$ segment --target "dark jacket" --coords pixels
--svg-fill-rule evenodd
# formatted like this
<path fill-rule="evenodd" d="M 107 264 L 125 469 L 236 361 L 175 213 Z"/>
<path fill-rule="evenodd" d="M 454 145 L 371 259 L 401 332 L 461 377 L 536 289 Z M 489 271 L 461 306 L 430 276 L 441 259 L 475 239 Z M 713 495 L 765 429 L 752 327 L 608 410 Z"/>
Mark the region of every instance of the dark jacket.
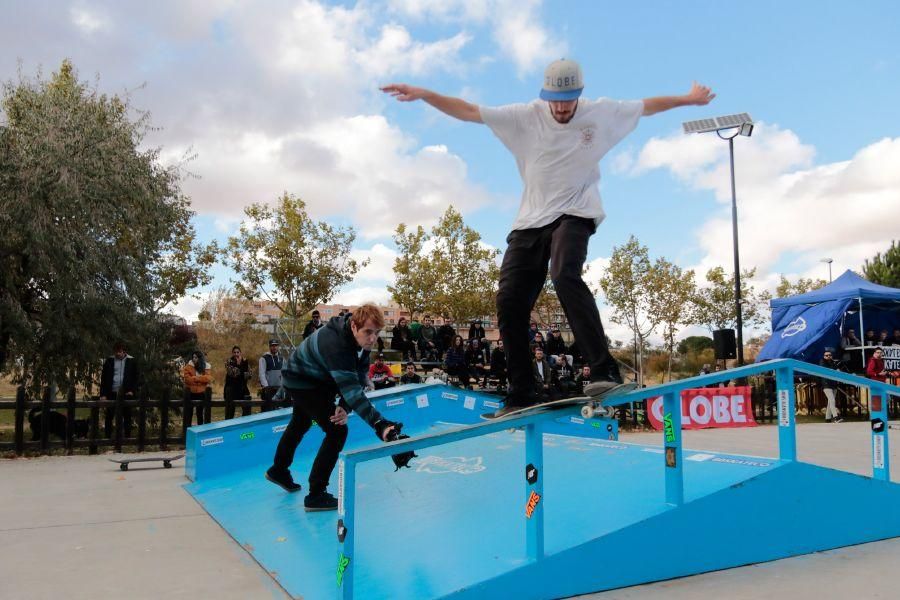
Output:
<path fill-rule="evenodd" d="M 247 384 L 250 376 L 249 369 L 249 363 L 247 359 L 242 358 L 240 363 L 236 364 L 233 357 L 226 362 L 226 375 L 224 383 L 224 390 L 231 390 L 231 398 L 237 400 L 249 395 L 249 390 Z"/>
<path fill-rule="evenodd" d="M 471 324 L 468 334 L 468 339 L 479 339 L 479 341 L 486 338 L 485 328 L 481 325 Z"/>
<path fill-rule="evenodd" d="M 411 347 L 412 337 L 410 329 L 406 326 L 402 327 L 398 325 L 392 329 L 391 349 L 405 350 Z"/>
<path fill-rule="evenodd" d="M 324 326 L 324 322 L 320 320 L 317 327 L 313 320 L 310 320 L 306 325 L 303 332 L 303 338 L 305 339 L 309 337 L 318 329 Z"/>
<path fill-rule="evenodd" d="M 827 360 L 823 358 L 820 360 L 819 365 L 826 368 L 838 370 L 839 365 L 836 361 L 832 360 Z M 825 378 L 819 378 L 821 384 L 824 389 L 835 389 L 836 383 L 834 380 Z"/>
<path fill-rule="evenodd" d="M 507 364 L 505 352 L 498 347 L 496 347 L 491 351 L 490 366 L 491 372 L 496 374 L 497 373 L 504 372 L 507 368 Z"/>
<path fill-rule="evenodd" d="M 136 359 L 126 354 L 124 369 L 123 378 L 120 388 L 123 394 L 131 393 L 136 397 L 138 393 L 139 381 L 139 371 Z M 116 398 L 112 390 L 114 371 L 114 366 L 115 356 L 109 356 L 105 360 L 102 368 L 99 395 L 110 400 Z"/>
<path fill-rule="evenodd" d="M 456 335 L 456 331 L 453 326 L 444 323 L 437 331 L 437 335 L 439 346 L 443 349 L 449 349 Z"/>
<path fill-rule="evenodd" d="M 292 352 L 282 372 L 283 386 L 288 389 L 306 390 L 320 388 L 332 389 L 341 396 L 341 405 L 347 410 L 353 410 L 367 423 L 374 428 L 382 418 L 380 414 L 372 405 L 363 392 L 369 365 L 369 351 L 360 348 L 350 329 L 350 315 L 332 317 L 324 327 L 317 330 Z"/>
<path fill-rule="evenodd" d="M 556 336 L 550 335 L 545 343 L 545 348 L 547 353 L 555 355 L 567 354 L 565 343 L 561 336 Z"/>
<path fill-rule="evenodd" d="M 553 380 L 554 373 L 546 359 L 542 359 L 543 377 L 539 374 L 536 358 L 532 363 L 534 378 L 537 384 L 542 385 L 546 384 L 549 385 Z"/>
<path fill-rule="evenodd" d="M 454 349 L 456 348 L 449 348 L 445 355 L 445 364 L 448 369 L 455 367 L 466 365 L 466 356 L 464 348 Z"/>
<path fill-rule="evenodd" d="M 484 366 L 489 364 L 488 355 L 485 348 L 482 345 L 477 348 L 470 345 L 465 352 L 465 359 L 467 364 L 471 367 L 475 367 L 476 365 L 480 365 Z"/>
<path fill-rule="evenodd" d="M 417 384 L 422 382 L 421 376 L 416 373 L 409 375 L 405 371 L 401 378 L 401 384 L 410 384 L 412 383 Z"/>

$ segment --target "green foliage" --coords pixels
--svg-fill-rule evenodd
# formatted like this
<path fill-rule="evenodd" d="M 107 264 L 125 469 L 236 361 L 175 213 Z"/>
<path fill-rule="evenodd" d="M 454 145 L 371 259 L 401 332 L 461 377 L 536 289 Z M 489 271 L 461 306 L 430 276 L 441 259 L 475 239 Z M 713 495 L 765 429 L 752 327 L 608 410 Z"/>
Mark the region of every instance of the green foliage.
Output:
<path fill-rule="evenodd" d="M 394 238 L 400 249 L 400 255 L 395 261 L 396 284 L 388 288 L 396 302 L 411 311 L 424 311 L 442 315 L 459 322 L 494 312 L 499 268 L 495 262 L 500 250 L 485 248 L 479 233 L 465 225 L 461 214 L 450 205 L 428 236 L 421 228 L 407 234 L 405 225 L 400 225 Z"/>
<path fill-rule="evenodd" d="M 265 204 L 252 204 L 244 210 L 248 219 L 241 223 L 239 235 L 229 238 L 226 262 L 242 279 L 234 285 L 237 294 L 251 301 L 261 294 L 274 303 L 293 324 L 292 334 L 296 333 L 297 320 L 317 305 L 327 303 L 340 287 L 352 281 L 358 270 L 368 264 L 368 259 L 360 263 L 349 256 L 356 234 L 352 227 L 335 227 L 325 222 L 314 221 L 307 213 L 304 201 L 285 192 L 279 199 L 275 208 Z"/>
<path fill-rule="evenodd" d="M 540 294 L 534 305 L 533 312 L 537 314 L 539 325 L 543 327 L 549 326 L 555 323 L 560 323 L 565 318 L 561 303 L 552 282 L 548 275 Z"/>
<path fill-rule="evenodd" d="M 214 261 L 216 246 L 202 247 L 196 243 L 188 200 L 180 191 L 180 170 L 160 165 L 158 149 L 142 149 L 142 141 L 150 127 L 149 114 L 133 110 L 128 97 L 107 96 L 79 81 L 73 65 L 67 60 L 49 79 L 19 77 L 19 81 L 3 84 L 0 130 L 0 356 L 7 358 L 0 367 L 13 371 L 15 380 L 36 387 L 52 382 L 60 386 L 87 384 L 114 340 L 125 339 L 135 356 L 162 349 L 155 341 L 166 337 L 166 325 L 155 316 L 164 306 L 210 280 L 205 268 Z"/>
<path fill-rule="evenodd" d="M 675 337 L 681 326 L 689 321 L 690 313 L 690 301 L 696 294 L 696 287 L 693 270 L 684 271 L 679 267 L 663 258 L 658 258 L 651 268 L 649 296 L 650 310 L 661 327 L 667 361 L 667 372 L 671 380 L 672 355 L 675 344 Z"/>
<path fill-rule="evenodd" d="M 651 291 L 657 284 L 647 249 L 632 235 L 625 245 L 613 248 L 609 265 L 600 280 L 600 285 L 607 300 L 614 312 L 612 320 L 629 328 L 632 332 L 639 348 L 638 371 L 643 377 L 643 348 L 646 340 L 652 333 L 660 322 L 658 316 L 654 314 L 651 302 Z"/>
<path fill-rule="evenodd" d="M 436 303 L 437 291 L 435 279 L 436 274 L 424 252 L 425 243 L 429 238 L 423 227 L 418 226 L 415 231 L 407 231 L 406 224 L 400 223 L 393 238 L 399 252 L 394 264 L 395 283 L 387 288 L 396 304 L 410 313 L 412 319 L 429 307 L 433 307 Z"/>
<path fill-rule="evenodd" d="M 819 289 L 825 286 L 828 282 L 823 279 L 811 279 L 799 278 L 796 283 L 791 283 L 784 275 L 780 275 L 780 284 L 776 287 L 775 298 L 784 298 L 805 293 Z"/>
<path fill-rule="evenodd" d="M 716 267 L 707 271 L 706 278 L 709 285 L 698 289 L 692 302 L 691 323 L 707 327 L 710 331 L 718 329 L 736 328 L 736 316 L 734 291 L 735 283 L 733 274 L 727 275 L 722 267 Z M 755 275 L 756 268 L 742 270 L 741 278 L 742 316 L 744 327 L 763 326 L 768 318 L 767 304 L 769 296 L 766 292 L 758 293 L 749 282 Z"/>
<path fill-rule="evenodd" d="M 884 254 L 878 252 L 871 260 L 865 260 L 863 268 L 863 274 L 865 278 L 874 283 L 900 289 L 900 245 L 894 240 Z"/>
<path fill-rule="evenodd" d="M 679 342 L 677 349 L 678 353 L 682 355 L 697 353 L 714 348 L 714 343 L 712 338 L 704 336 L 688 336 Z"/>

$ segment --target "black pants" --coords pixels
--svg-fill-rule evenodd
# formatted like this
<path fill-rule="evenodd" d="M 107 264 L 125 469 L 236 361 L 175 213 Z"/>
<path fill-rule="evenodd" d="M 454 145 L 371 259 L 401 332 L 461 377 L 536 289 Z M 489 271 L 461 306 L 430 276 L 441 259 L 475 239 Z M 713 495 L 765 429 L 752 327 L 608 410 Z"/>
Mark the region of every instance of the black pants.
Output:
<path fill-rule="evenodd" d="M 278 391 L 279 388 L 275 386 L 268 386 L 260 389 L 260 396 L 262 400 L 261 412 L 267 412 L 275 409 L 275 404 L 273 398 Z"/>
<path fill-rule="evenodd" d="M 122 406 L 123 426 L 123 437 L 130 438 L 132 434 L 132 406 Z M 112 435 L 115 416 L 115 407 L 109 407 L 104 409 L 104 414 L 105 436 L 110 439 L 112 439 Z"/>
<path fill-rule="evenodd" d="M 193 419 L 193 414 L 196 409 L 197 421 L 197 425 L 201 425 L 204 424 L 204 406 L 202 402 L 198 403 L 193 401 L 200 400 L 205 400 L 207 394 L 203 393 L 199 393 L 189 392 L 191 402 L 188 403 L 183 416 L 188 426 L 191 426 Z"/>
<path fill-rule="evenodd" d="M 249 399 L 249 395 L 245 385 L 226 385 L 223 390 L 223 396 L 226 401 L 231 400 L 237 401 L 242 400 Z M 234 418 L 236 406 L 233 404 L 226 404 L 226 413 L 225 418 L 230 419 Z M 248 404 L 240 407 L 243 416 L 247 416 L 251 414 L 252 408 Z"/>
<path fill-rule="evenodd" d="M 596 301 L 582 277 L 582 270 L 587 256 L 588 240 L 595 230 L 594 220 L 578 217 L 564 216 L 543 227 L 514 231 L 509 234 L 500 273 L 497 301 L 499 330 L 505 346 L 510 387 L 509 391 L 511 398 L 524 398 L 533 387 L 532 363 L 529 348 L 528 332 L 532 309 L 546 279 L 549 264 L 550 275 L 564 312 L 573 332 L 580 351 L 596 376 L 602 377 L 608 373 L 618 374 L 618 367 L 609 353 Z"/>
<path fill-rule="evenodd" d="M 347 437 L 348 429 L 346 425 L 335 425 L 329 420 L 335 411 L 336 387 L 329 387 L 312 390 L 295 390 L 284 388 L 286 392 L 293 402 L 293 410 L 292 417 L 279 442 L 274 459 L 274 471 L 287 471 L 292 463 L 296 449 L 314 420 L 326 435 L 314 460 L 309 476 L 309 493 L 314 495 L 325 490 Z"/>

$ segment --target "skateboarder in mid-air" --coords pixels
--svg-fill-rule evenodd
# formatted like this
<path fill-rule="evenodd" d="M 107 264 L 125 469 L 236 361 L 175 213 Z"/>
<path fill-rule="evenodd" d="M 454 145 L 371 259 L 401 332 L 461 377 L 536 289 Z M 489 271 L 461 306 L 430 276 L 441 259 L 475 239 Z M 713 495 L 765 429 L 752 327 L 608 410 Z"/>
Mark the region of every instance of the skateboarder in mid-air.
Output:
<path fill-rule="evenodd" d="M 385 441 L 396 440 L 400 425 L 383 418 L 365 396 L 363 389 L 367 384 L 370 352 L 385 322 L 379 307 L 367 303 L 350 314 L 331 318 L 324 327 L 318 329 L 292 352 L 282 372 L 282 386 L 293 402 L 293 415 L 276 449 L 273 466 L 266 471 L 266 478 L 292 493 L 302 489 L 293 480 L 289 469 L 297 447 L 314 420 L 326 434 L 309 473 L 309 492 L 304 501 L 306 511 L 333 510 L 337 508 L 337 499 L 326 491 L 329 481 L 347 436 L 348 411 L 353 410 Z M 405 455 L 397 455 L 394 462 L 402 461 Z M 339 394 L 341 398 L 336 406 L 335 399 Z"/>
<path fill-rule="evenodd" d="M 591 368 L 591 383 L 585 386 L 586 395 L 601 396 L 623 382 L 617 365 L 610 355 L 595 300 L 581 276 L 590 237 L 605 217 L 599 192 L 599 160 L 637 126 L 638 118 L 682 106 L 708 104 L 714 97 L 709 88 L 695 83 L 686 95 L 658 97 L 632 101 L 582 99 L 583 79 L 579 64 L 563 58 L 547 66 L 539 101 L 496 107 L 481 106 L 402 83 L 385 85 L 381 90 L 404 102 L 420 100 L 459 120 L 486 124 L 515 157 L 524 185 L 520 208 L 508 238 L 500 275 L 497 302 L 499 330 L 507 350 L 509 389 L 503 406 L 494 416 L 499 416 L 543 401 L 534 386 L 528 343 L 528 329 L 532 308 L 543 286 L 548 271 L 581 352 Z"/>

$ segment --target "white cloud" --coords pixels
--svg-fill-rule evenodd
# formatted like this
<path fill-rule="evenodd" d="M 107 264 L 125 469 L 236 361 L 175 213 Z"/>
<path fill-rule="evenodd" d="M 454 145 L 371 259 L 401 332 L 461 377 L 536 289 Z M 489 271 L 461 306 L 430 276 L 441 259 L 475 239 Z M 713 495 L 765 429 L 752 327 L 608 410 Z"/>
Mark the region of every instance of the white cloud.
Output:
<path fill-rule="evenodd" d="M 758 266 L 760 281 L 778 281 L 770 275 L 778 268 L 823 277 L 828 271 L 818 261 L 825 256 L 835 258 L 835 277 L 847 268 L 856 269 L 877 251 L 888 247 L 897 232 L 896 216 L 900 211 L 900 139 L 883 139 L 864 148 L 847 161 L 813 165 L 814 148 L 801 142 L 793 132 L 761 123 L 752 137 L 736 139 L 736 172 L 741 266 Z M 731 196 L 727 146 L 713 136 L 675 136 L 650 140 L 641 151 L 631 172 L 636 174 L 654 168 L 665 168 L 693 189 L 712 191 L 721 207 L 695 231 L 697 242 L 705 254 L 695 269 L 699 274 L 714 266 L 729 266 L 732 262 L 730 200 Z"/>
<path fill-rule="evenodd" d="M 94 10 L 91 10 L 84 7 L 72 7 L 70 10 L 70 17 L 73 23 L 85 34 L 90 35 L 98 31 L 107 30 L 110 26 L 110 21 L 108 17 Z"/>
<path fill-rule="evenodd" d="M 501 52 L 515 64 L 519 77 L 523 77 L 553 60 L 568 54 L 568 46 L 558 33 L 548 30 L 543 21 L 541 13 L 543 0 L 390 0 L 389 5 L 393 11 L 409 18 L 420 20 L 427 19 L 452 23 L 490 27 L 492 36 Z"/>
<path fill-rule="evenodd" d="M 354 287 L 338 293 L 334 297 L 330 302 L 332 304 L 338 304 L 346 306 L 357 306 L 369 302 L 381 305 L 387 304 L 390 300 L 390 295 L 384 286 L 371 286 L 369 287 Z"/>
<path fill-rule="evenodd" d="M 370 282 L 379 282 L 387 285 L 394 281 L 394 261 L 398 255 L 396 251 L 380 243 L 373 245 L 371 249 L 354 248 L 350 253 L 351 257 L 359 262 L 368 259 L 369 263 L 366 267 L 360 270 L 355 277 L 355 282 L 363 281 Z"/>

